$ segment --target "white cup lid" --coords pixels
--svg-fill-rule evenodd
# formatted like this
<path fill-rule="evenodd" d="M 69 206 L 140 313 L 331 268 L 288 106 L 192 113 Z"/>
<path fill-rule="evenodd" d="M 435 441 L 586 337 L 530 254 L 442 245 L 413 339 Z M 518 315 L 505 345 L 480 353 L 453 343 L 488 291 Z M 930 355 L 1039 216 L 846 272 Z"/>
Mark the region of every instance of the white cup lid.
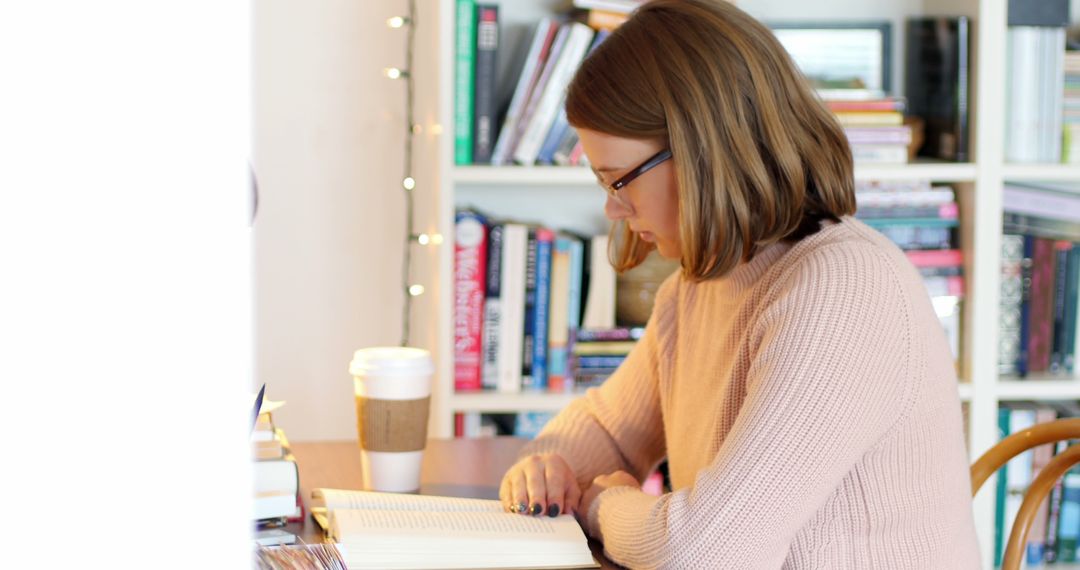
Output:
<path fill-rule="evenodd" d="M 434 373 L 434 365 L 429 352 L 423 349 L 407 347 L 374 347 L 357 350 L 349 366 L 350 374 L 356 376 L 383 375 L 430 375 Z"/>

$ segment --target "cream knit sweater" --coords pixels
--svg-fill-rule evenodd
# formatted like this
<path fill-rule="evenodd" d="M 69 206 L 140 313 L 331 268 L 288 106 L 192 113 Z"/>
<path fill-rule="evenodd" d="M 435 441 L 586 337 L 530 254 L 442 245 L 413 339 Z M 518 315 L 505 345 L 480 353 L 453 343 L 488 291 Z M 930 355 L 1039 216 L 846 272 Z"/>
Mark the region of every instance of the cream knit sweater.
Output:
<path fill-rule="evenodd" d="M 626 486 L 603 491 L 587 514 L 589 533 L 602 540 L 607 557 L 630 568 L 833 569 L 977 569 L 979 560 L 971 508 L 969 467 L 965 452 L 955 374 L 947 343 L 919 276 L 903 254 L 883 236 L 850 217 L 796 243 L 771 245 L 721 279 L 692 284 L 676 273 L 662 285 L 643 338 L 617 372 L 600 387 L 592 389 L 561 412 L 522 453 L 557 451 L 570 463 L 584 489 L 595 476 L 622 469 L 642 480 L 665 456 L 668 460 L 673 491 L 658 498 Z"/>

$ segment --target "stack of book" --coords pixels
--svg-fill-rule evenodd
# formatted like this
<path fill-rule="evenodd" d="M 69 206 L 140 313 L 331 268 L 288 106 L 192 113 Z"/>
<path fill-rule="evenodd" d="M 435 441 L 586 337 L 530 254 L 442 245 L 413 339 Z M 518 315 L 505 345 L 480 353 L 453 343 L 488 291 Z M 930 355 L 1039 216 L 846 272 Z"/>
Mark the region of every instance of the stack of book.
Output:
<path fill-rule="evenodd" d="M 1080 196 L 1073 190 L 1043 184 L 1038 186 L 1010 183 L 1003 189 L 1004 218 L 1001 278 L 999 373 L 1025 377 L 1029 374 L 1038 374 L 1042 377 L 1073 373 L 1077 345 L 1077 312 L 1080 281 Z"/>
<path fill-rule="evenodd" d="M 1070 164 L 1080 164 L 1080 51 L 1067 51 L 1064 56 L 1064 78 L 1063 115 L 1064 135 L 1062 153 L 1062 162 Z"/>
<path fill-rule="evenodd" d="M 576 341 L 572 349 L 573 361 L 573 380 L 575 389 L 582 390 L 602 384 L 623 362 L 645 330 L 639 327 L 623 327 L 609 330 L 582 330 L 577 332 Z"/>
<path fill-rule="evenodd" d="M 860 163 L 904 164 L 908 161 L 908 148 L 912 139 L 911 128 L 904 124 L 904 100 L 896 97 L 865 99 L 825 100 L 826 105 L 834 114 L 844 129 L 850 145 L 854 161 Z"/>
<path fill-rule="evenodd" d="M 256 424 L 251 436 L 253 467 L 254 509 L 253 518 L 259 527 L 277 526 L 286 522 L 303 520 L 303 509 L 299 494 L 298 468 L 283 430 L 275 426 L 272 416 L 273 411 L 280 408 L 284 402 L 263 402 Z"/>
<path fill-rule="evenodd" d="M 959 212 L 954 190 L 947 186 L 932 186 L 929 181 L 878 181 L 858 183 L 856 188 L 857 218 L 881 232 L 905 251 L 909 259 L 919 270 L 948 339 L 954 357 L 959 360 L 961 303 L 964 295 L 963 256 L 958 240 Z"/>

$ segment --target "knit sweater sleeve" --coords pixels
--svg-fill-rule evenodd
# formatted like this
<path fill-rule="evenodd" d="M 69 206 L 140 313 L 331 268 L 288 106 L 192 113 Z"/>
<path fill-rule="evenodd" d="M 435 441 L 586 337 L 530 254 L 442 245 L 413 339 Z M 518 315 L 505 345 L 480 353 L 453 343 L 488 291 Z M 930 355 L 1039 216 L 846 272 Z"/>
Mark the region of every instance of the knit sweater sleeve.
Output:
<path fill-rule="evenodd" d="M 855 465 L 911 407 L 921 357 L 913 357 L 909 303 L 891 261 L 867 244 L 826 247 L 808 255 L 777 281 L 747 333 L 758 346 L 750 361 L 744 405 L 712 462 L 698 473 L 692 486 L 655 498 L 632 487 L 615 487 L 600 494 L 588 514 L 589 531 L 603 542 L 606 554 L 620 564 L 635 568 L 696 567 L 753 569 L 780 568 L 796 535 Z M 672 413 L 709 413 L 703 410 L 684 409 Z M 675 378 L 674 382 L 694 382 L 695 378 Z"/>
<path fill-rule="evenodd" d="M 521 457 L 536 453 L 554 452 L 563 456 L 573 470 L 583 491 L 596 476 L 624 469 L 642 480 L 665 454 L 664 436 L 658 388 L 658 368 L 662 349 L 659 338 L 672 327 L 679 276 L 677 271 L 661 285 L 656 296 L 653 310 L 643 336 L 617 370 L 599 387 L 590 389 L 581 397 L 575 400 L 549 422 L 536 438 L 522 449 Z"/>

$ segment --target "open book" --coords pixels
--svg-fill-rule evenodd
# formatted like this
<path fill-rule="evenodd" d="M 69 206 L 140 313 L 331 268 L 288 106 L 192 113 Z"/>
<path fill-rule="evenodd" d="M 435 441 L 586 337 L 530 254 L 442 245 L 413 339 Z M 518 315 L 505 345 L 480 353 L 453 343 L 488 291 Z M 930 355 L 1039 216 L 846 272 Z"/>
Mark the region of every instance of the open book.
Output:
<path fill-rule="evenodd" d="M 312 515 L 326 514 L 324 523 L 331 539 L 338 543 L 350 570 L 373 568 L 386 569 L 534 568 L 594 568 L 599 566 L 592 555 L 585 536 L 574 517 L 566 514 L 555 517 L 535 517 L 506 513 L 499 501 L 328 489 L 317 489 L 312 492 Z"/>

